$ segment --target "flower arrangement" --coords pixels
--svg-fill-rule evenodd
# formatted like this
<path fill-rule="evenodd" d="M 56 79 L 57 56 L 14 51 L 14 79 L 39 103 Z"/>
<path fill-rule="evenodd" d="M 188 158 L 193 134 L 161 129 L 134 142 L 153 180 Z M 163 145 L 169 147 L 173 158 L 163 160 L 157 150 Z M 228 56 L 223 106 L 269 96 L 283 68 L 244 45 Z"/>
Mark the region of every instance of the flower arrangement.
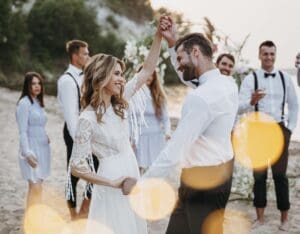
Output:
<path fill-rule="evenodd" d="M 127 69 L 126 73 L 127 77 L 133 77 L 134 74 L 138 65 L 142 64 L 144 61 L 149 52 L 152 40 L 152 36 L 154 33 L 154 29 L 151 25 L 154 25 L 151 22 L 150 26 L 146 31 L 144 37 L 143 35 L 139 41 L 133 39 L 126 42 L 123 60 L 125 61 Z M 163 43 L 161 50 L 160 55 L 156 69 L 156 71 L 160 80 L 162 84 L 164 83 L 165 71 L 167 67 L 167 61 L 169 57 L 169 54 L 167 50 L 167 46 Z"/>

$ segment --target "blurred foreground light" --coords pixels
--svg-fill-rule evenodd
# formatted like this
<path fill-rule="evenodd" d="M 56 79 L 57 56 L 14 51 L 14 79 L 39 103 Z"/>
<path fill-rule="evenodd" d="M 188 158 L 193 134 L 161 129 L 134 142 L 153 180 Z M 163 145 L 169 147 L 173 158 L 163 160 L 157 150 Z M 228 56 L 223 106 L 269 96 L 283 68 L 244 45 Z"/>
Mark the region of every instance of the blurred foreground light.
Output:
<path fill-rule="evenodd" d="M 246 215 L 241 212 L 233 210 L 226 209 L 226 212 L 223 208 L 219 210 L 215 211 L 208 215 L 208 216 L 203 223 L 202 228 L 202 232 L 200 233 L 211 234 L 230 234 L 234 233 L 243 234 L 250 234 L 250 229 L 251 225 L 249 219 Z"/>
<path fill-rule="evenodd" d="M 51 208 L 45 205 L 34 205 L 29 208 L 25 214 L 24 223 L 24 228 L 25 234 L 47 234 L 60 233 L 60 232 L 65 224 L 65 222 L 57 212 Z"/>
<path fill-rule="evenodd" d="M 61 234 L 81 234 L 85 233 L 94 234 L 114 234 L 114 232 L 109 228 L 99 222 L 92 220 L 82 219 L 80 219 L 76 221 L 73 221 L 65 225 L 60 233 Z"/>
<path fill-rule="evenodd" d="M 233 132 L 232 137 L 233 148 L 234 148 L 235 159 L 243 165 L 243 166 L 257 170 L 262 170 L 273 164 L 277 161 L 281 154 L 283 150 L 284 143 L 284 139 L 282 131 L 280 127 L 276 121 L 272 118 L 264 113 L 256 112 L 251 112 L 242 117 L 236 126 Z"/>
<path fill-rule="evenodd" d="M 173 189 L 168 183 L 161 179 L 156 179 L 153 178 L 149 179 L 145 179 L 137 183 L 133 189 L 129 196 L 130 202 L 133 209 L 137 214 L 143 218 L 150 220 L 156 220 L 161 219 L 165 217 L 170 214 L 173 210 L 175 205 L 176 199 L 175 191 Z"/>
<path fill-rule="evenodd" d="M 222 184 L 230 178 L 232 174 L 232 168 L 233 164 L 227 163 L 226 164 L 215 166 L 196 167 L 184 169 L 182 170 L 181 179 L 184 184 L 194 189 L 211 189 L 218 186 Z"/>

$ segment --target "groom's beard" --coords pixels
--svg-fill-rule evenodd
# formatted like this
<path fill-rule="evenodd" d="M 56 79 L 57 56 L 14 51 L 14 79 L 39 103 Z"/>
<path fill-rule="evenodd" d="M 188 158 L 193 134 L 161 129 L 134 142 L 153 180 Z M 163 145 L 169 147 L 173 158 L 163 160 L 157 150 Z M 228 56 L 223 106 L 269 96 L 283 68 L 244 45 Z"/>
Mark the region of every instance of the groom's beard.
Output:
<path fill-rule="evenodd" d="M 196 70 L 195 65 L 194 67 L 191 63 L 191 65 L 185 65 L 183 73 L 183 78 L 185 81 L 189 81 L 191 80 L 199 78 L 196 75 Z"/>

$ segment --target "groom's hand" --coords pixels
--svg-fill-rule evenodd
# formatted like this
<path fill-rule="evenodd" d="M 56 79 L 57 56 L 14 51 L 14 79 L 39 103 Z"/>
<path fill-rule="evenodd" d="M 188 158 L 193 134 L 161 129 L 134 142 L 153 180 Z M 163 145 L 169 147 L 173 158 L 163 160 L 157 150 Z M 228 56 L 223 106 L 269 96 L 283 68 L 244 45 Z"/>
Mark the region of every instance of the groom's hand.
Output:
<path fill-rule="evenodd" d="M 170 49 L 172 47 L 175 45 L 176 41 L 176 28 L 175 24 L 170 16 L 164 15 L 160 17 L 159 24 L 159 29 L 161 34 L 166 40 Z"/>
<path fill-rule="evenodd" d="M 122 187 L 122 191 L 124 195 L 126 195 L 130 194 L 131 191 L 136 184 L 137 182 L 138 181 L 134 178 L 126 178 L 123 183 Z"/>

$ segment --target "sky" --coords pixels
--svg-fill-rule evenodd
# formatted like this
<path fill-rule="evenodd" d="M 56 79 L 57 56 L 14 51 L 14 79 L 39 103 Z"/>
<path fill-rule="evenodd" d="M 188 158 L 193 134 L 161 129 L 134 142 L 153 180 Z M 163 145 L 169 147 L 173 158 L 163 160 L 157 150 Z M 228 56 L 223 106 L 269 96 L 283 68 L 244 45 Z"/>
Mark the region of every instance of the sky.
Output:
<path fill-rule="evenodd" d="M 258 53 L 258 47 L 261 42 L 265 40 L 273 40 L 277 47 L 277 55 L 276 68 L 294 68 L 296 52 L 300 52 L 300 0 L 210 0 L 206 1 L 202 0 L 151 0 L 152 7 L 156 9 L 162 6 L 167 8 L 173 10 L 183 13 L 184 17 L 195 23 L 199 23 L 203 22 L 203 17 L 208 17 L 217 29 L 229 36 L 233 41 L 240 42 L 249 34 L 251 34 L 243 51 L 243 57 L 249 60 L 251 66 L 255 67 L 259 66 Z M 201 30 L 200 26 L 194 26 L 193 31 Z"/>

